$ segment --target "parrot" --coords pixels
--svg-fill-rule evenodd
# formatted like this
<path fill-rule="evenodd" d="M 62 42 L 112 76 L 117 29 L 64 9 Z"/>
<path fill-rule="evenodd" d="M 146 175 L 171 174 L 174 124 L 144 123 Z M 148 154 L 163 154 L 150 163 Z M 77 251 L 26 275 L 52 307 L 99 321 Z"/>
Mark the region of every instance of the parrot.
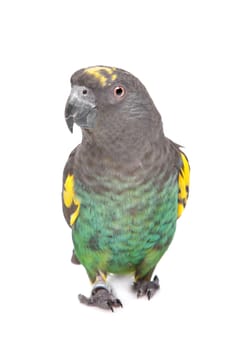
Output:
<path fill-rule="evenodd" d="M 71 76 L 71 91 L 65 106 L 65 120 L 69 130 L 73 132 L 74 124 L 81 128 L 82 136 L 81 142 L 70 154 L 64 168 L 62 191 L 62 204 L 64 217 L 72 232 L 73 251 L 71 261 L 84 267 L 92 286 L 90 297 L 78 294 L 79 301 L 83 304 L 113 311 L 124 305 L 113 291 L 109 281 L 110 275 L 133 275 L 134 281 L 132 287 L 137 297 L 145 296 L 150 300 L 160 287 L 158 276 L 152 277 L 157 264 L 168 248 L 174 236 L 177 220 L 182 214 L 187 202 L 189 194 L 190 167 L 188 159 L 181 146 L 166 137 L 163 130 L 162 118 L 146 88 L 137 77 L 123 69 L 101 65 L 80 69 Z"/>

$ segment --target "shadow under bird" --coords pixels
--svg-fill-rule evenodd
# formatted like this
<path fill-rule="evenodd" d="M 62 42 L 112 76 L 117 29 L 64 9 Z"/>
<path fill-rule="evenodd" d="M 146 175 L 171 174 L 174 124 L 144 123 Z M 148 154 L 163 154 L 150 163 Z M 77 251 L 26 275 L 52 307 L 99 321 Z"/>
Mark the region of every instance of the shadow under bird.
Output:
<path fill-rule="evenodd" d="M 82 142 L 72 151 L 64 168 L 62 201 L 65 219 L 72 230 L 73 250 L 72 262 L 83 265 L 93 286 L 90 297 L 78 295 L 81 303 L 111 310 L 122 305 L 121 301 L 114 294 L 107 281 L 108 274 L 135 274 L 134 289 L 139 297 L 145 295 L 150 299 L 159 288 L 159 281 L 157 275 L 152 279 L 154 269 L 172 241 L 175 232 L 177 219 L 182 213 L 188 199 L 190 170 L 187 158 L 179 146 L 164 135 L 161 117 L 145 87 L 136 77 L 124 70 L 105 66 L 96 66 L 76 71 L 71 78 L 71 92 L 65 108 L 65 118 L 69 129 L 72 133 L 74 124 L 82 128 Z"/>

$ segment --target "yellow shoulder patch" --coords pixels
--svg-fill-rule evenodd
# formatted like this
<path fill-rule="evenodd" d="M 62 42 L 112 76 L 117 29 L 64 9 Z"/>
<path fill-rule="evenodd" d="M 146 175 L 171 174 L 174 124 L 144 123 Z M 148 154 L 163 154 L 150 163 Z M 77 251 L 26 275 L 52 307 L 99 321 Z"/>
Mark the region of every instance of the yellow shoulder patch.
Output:
<path fill-rule="evenodd" d="M 69 213 L 70 221 L 69 219 L 70 225 L 71 226 L 72 226 L 78 217 L 80 210 L 81 203 L 77 196 L 75 195 L 74 188 L 74 176 L 70 174 L 68 174 L 64 183 L 63 194 L 63 201 L 66 208 L 69 209 Z"/>
<path fill-rule="evenodd" d="M 178 211 L 177 215 L 179 219 L 186 205 L 188 199 L 189 193 L 190 172 L 190 168 L 188 160 L 184 153 L 180 152 L 181 159 L 182 161 L 182 165 L 179 171 L 178 184 L 179 188 L 178 199 Z"/>
<path fill-rule="evenodd" d="M 85 69 L 85 73 L 86 73 L 94 77 L 99 83 L 102 87 L 106 86 L 106 85 L 109 80 L 112 81 L 116 80 L 117 76 L 116 72 L 116 68 L 112 67 L 96 66 L 94 67 L 92 67 Z"/>

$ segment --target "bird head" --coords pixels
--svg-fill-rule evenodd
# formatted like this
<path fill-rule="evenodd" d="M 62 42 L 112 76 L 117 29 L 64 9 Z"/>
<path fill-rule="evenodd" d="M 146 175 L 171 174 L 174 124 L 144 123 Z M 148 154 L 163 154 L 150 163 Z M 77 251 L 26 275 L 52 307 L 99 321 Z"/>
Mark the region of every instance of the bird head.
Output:
<path fill-rule="evenodd" d="M 152 100 L 143 84 L 134 76 L 125 70 L 111 67 L 99 66 L 95 66 L 79 70 L 72 75 L 71 80 L 71 92 L 66 104 L 65 111 L 65 118 L 69 129 L 72 133 L 74 123 L 78 125 L 83 130 L 83 134 L 91 135 L 106 145 L 112 145 L 117 138 L 119 144 L 130 145 L 137 144 L 140 148 L 139 141 L 146 138 L 155 139 L 164 134 L 163 131 L 161 118 Z"/>
<path fill-rule="evenodd" d="M 104 115 L 116 114 L 119 116 L 124 113 L 125 118 L 144 119 L 150 115 L 151 120 L 154 116 L 153 112 L 157 115 L 157 119 L 160 119 L 157 111 L 147 91 L 143 85 L 138 79 L 128 72 L 120 69 L 102 66 L 95 66 L 79 70 L 72 75 L 71 80 L 71 92 L 66 104 L 65 112 L 65 116 L 68 127 L 72 132 L 74 122 L 82 128 L 94 129 L 96 125 L 97 119 L 101 117 L 98 112 L 99 111 Z"/>

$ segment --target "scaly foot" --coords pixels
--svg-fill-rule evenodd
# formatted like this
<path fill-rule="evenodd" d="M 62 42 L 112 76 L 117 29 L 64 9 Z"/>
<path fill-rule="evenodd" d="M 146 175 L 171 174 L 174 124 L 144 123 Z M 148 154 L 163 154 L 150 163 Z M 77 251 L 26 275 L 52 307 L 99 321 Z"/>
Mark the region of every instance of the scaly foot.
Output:
<path fill-rule="evenodd" d="M 80 294 L 79 297 L 80 302 L 87 305 L 91 306 L 95 306 L 104 309 L 114 311 L 114 307 L 123 307 L 123 306 L 120 300 L 115 297 L 107 288 L 100 286 L 102 287 L 94 287 L 91 294 L 90 298 L 85 297 L 85 296 Z"/>
<path fill-rule="evenodd" d="M 151 298 L 156 292 L 160 287 L 159 284 L 159 280 L 157 276 L 155 276 L 153 280 L 153 281 L 140 280 L 134 283 L 134 289 L 135 289 L 137 293 L 137 297 L 140 297 L 146 295 L 149 301 Z"/>

